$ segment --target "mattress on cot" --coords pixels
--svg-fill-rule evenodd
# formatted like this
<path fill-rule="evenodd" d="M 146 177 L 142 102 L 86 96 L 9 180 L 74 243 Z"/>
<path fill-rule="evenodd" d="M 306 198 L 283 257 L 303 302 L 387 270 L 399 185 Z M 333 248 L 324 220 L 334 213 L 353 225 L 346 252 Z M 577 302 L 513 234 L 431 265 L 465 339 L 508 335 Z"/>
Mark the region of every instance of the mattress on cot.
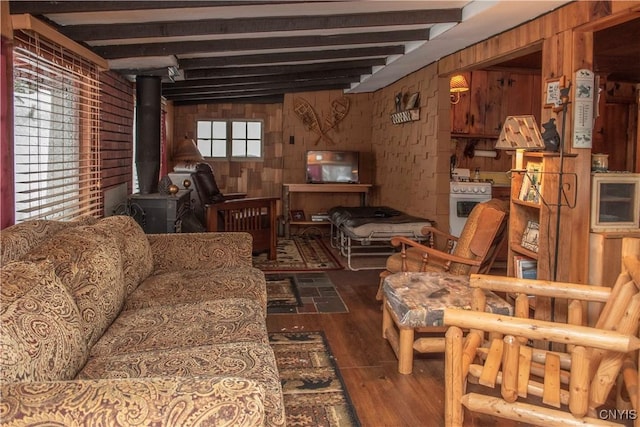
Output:
<path fill-rule="evenodd" d="M 434 222 L 430 220 L 409 215 L 386 206 L 364 207 L 345 207 L 339 206 L 330 209 L 328 213 L 330 222 L 347 234 L 353 238 L 384 237 L 390 237 L 398 235 L 403 235 L 422 236 L 421 230 L 424 226 L 433 226 Z"/>

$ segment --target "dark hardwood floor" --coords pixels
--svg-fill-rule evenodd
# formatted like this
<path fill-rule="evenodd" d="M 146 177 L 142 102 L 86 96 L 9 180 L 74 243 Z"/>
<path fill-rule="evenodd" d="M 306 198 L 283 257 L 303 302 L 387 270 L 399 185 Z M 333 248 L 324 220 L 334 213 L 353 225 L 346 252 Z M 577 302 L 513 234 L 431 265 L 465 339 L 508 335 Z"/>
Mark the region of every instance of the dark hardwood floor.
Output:
<path fill-rule="evenodd" d="M 420 355 L 415 362 L 412 375 L 402 375 L 397 372 L 397 360 L 391 348 L 381 335 L 382 314 L 379 301 L 375 299 L 378 283 L 378 275 L 381 270 L 368 270 L 356 271 L 341 270 L 327 272 L 338 289 L 349 310 L 349 314 L 285 314 L 269 315 L 266 322 L 270 331 L 321 330 L 325 333 L 340 370 L 362 426 L 444 426 L 444 364 L 442 355 Z M 500 421 L 466 413 L 465 426 L 518 426 L 523 424 Z"/>

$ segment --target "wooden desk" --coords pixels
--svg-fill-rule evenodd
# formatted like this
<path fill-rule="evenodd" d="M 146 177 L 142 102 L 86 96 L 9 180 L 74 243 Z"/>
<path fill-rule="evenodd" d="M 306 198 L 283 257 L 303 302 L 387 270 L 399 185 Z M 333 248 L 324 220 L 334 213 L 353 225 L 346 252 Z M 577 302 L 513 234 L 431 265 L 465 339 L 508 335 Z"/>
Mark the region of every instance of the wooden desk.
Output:
<path fill-rule="evenodd" d="M 373 184 L 304 184 L 283 184 L 283 214 L 285 221 L 284 231 L 286 239 L 290 237 L 290 225 L 317 225 L 322 223 L 311 221 L 292 221 L 289 217 L 289 213 L 291 208 L 290 199 L 290 193 L 360 193 L 360 206 L 368 206 L 368 193 Z"/>

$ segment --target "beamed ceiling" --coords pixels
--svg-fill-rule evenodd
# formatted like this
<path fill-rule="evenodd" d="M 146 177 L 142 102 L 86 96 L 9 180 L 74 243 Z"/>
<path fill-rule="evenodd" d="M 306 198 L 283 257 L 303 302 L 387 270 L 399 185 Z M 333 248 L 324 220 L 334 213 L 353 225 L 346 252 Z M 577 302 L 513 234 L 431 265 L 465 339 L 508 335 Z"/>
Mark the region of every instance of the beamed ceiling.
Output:
<path fill-rule="evenodd" d="M 568 2 L 551 0 L 525 1 L 304 1 L 10 1 L 10 14 L 30 14 L 52 25 L 61 33 L 87 47 L 108 61 L 110 69 L 134 79 L 138 75 L 157 75 L 163 78 L 162 95 L 178 104 L 232 102 L 281 102 L 285 93 L 304 91 L 339 89 L 349 92 L 371 92 L 386 86 L 442 57 L 555 9 Z"/>

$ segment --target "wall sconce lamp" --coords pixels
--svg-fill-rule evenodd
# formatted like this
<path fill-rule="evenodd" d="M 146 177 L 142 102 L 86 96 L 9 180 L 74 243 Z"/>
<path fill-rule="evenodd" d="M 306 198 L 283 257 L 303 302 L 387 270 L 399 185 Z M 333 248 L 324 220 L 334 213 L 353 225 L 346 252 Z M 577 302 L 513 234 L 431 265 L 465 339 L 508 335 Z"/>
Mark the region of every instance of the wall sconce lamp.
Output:
<path fill-rule="evenodd" d="M 469 91 L 469 85 L 466 79 L 463 75 L 459 74 L 451 77 L 450 82 L 450 98 L 452 104 L 456 104 L 460 102 L 460 93 L 463 92 Z"/>

